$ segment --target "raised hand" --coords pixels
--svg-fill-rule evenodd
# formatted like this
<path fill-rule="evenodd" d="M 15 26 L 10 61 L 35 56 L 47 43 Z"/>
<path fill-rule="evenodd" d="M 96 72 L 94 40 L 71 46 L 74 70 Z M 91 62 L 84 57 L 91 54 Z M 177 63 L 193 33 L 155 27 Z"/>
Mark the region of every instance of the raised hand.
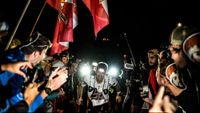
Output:
<path fill-rule="evenodd" d="M 51 91 L 57 90 L 61 86 L 67 81 L 68 75 L 68 70 L 67 72 L 66 68 L 59 68 L 59 67 L 54 70 L 56 71 L 53 71 L 49 78 L 49 79 L 46 86 L 47 87 L 51 89 Z"/>
<path fill-rule="evenodd" d="M 44 82 L 40 83 L 31 83 L 27 86 L 29 87 L 26 87 L 24 94 L 24 98 L 27 104 L 30 106 L 32 102 L 33 102 L 35 98 L 39 93 L 38 89 Z"/>
<path fill-rule="evenodd" d="M 30 62 L 17 62 L 15 63 L 1 64 L 1 67 L 2 71 L 10 71 L 10 72 L 18 74 L 25 78 L 26 78 L 26 74 L 21 70 L 24 69 L 31 68 L 32 69 L 33 68 Z"/>
<path fill-rule="evenodd" d="M 158 93 L 155 98 L 154 103 L 153 101 L 153 106 L 149 109 L 149 113 L 153 113 L 157 112 L 162 113 L 173 113 L 177 110 L 176 109 L 175 105 L 171 102 L 170 101 L 170 100 L 169 96 L 164 96 L 165 87 L 163 86 L 161 86 Z"/>

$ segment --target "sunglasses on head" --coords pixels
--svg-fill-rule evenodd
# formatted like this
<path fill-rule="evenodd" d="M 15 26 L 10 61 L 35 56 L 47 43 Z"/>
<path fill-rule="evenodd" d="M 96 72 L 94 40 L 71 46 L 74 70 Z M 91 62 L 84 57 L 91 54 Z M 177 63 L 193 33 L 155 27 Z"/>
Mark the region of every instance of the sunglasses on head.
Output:
<path fill-rule="evenodd" d="M 48 49 L 52 47 L 52 43 L 49 41 L 48 40 L 49 44 L 50 45 L 37 45 L 37 47 L 41 47 L 42 48 L 47 47 Z"/>

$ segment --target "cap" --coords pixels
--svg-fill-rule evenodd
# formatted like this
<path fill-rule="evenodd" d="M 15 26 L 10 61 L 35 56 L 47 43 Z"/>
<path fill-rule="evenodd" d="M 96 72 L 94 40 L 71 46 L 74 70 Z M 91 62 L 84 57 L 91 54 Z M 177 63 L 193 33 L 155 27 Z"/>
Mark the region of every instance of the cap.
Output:
<path fill-rule="evenodd" d="M 200 32 L 196 32 L 198 33 L 195 33 L 191 35 L 186 39 L 185 40 L 183 43 L 183 50 L 186 55 L 192 62 L 196 63 L 200 63 Z"/>
<path fill-rule="evenodd" d="M 21 45 L 21 41 L 19 39 L 15 38 L 16 39 L 13 39 L 10 45 L 10 49 L 12 49 L 20 45 Z"/>
<path fill-rule="evenodd" d="M 190 27 L 185 25 L 183 25 L 180 23 L 178 23 L 178 24 L 173 30 L 170 37 L 170 43 L 174 45 L 182 45 L 183 41 L 190 35 L 196 31 L 194 27 Z"/>

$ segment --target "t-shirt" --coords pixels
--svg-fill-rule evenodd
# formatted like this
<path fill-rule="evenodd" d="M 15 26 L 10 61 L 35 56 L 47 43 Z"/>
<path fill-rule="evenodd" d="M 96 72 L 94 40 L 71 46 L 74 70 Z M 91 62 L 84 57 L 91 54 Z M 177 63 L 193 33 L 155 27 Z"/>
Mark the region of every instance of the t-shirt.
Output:
<path fill-rule="evenodd" d="M 117 83 L 116 79 L 113 78 L 108 76 L 107 74 L 101 83 L 97 83 L 95 76 L 87 76 L 84 78 L 84 82 L 88 85 L 88 97 L 89 97 L 91 101 L 93 106 L 97 106 L 102 105 L 108 102 L 109 100 L 109 89 L 111 86 L 115 86 Z"/>

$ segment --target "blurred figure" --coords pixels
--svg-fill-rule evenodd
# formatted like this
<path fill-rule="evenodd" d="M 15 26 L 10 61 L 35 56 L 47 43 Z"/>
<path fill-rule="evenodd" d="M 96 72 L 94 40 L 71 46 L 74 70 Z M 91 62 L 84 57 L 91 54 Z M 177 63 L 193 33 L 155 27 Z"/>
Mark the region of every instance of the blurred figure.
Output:
<path fill-rule="evenodd" d="M 65 92 L 64 92 L 62 87 L 58 88 L 57 90 L 53 91 L 45 98 L 45 102 L 43 104 L 40 109 L 37 110 L 37 112 L 47 112 L 45 113 L 52 112 L 58 112 L 57 109 L 58 103 L 56 102 L 58 98 L 62 97 L 63 95 L 64 97 Z M 48 75 L 46 75 L 46 79 L 47 81 L 49 77 L 51 73 L 51 72 L 55 71 L 55 69 L 64 67 L 64 64 L 60 61 L 56 61 L 58 62 L 53 62 L 52 65 L 48 63 L 45 65 L 47 66 L 46 69 L 47 69 L 46 71 L 50 70 L 48 71 L 50 71 Z"/>
<path fill-rule="evenodd" d="M 64 51 L 64 53 L 63 51 L 60 55 L 60 60 L 65 64 L 63 65 L 67 66 L 69 62 L 69 52 Z"/>
<path fill-rule="evenodd" d="M 64 106 L 63 106 L 64 112 L 69 113 L 67 112 L 78 113 L 76 112 L 80 111 L 78 107 L 80 107 L 81 102 L 81 98 L 77 96 L 79 92 L 78 85 L 79 85 L 79 81 L 77 72 L 78 70 L 77 71 L 78 66 L 81 61 L 81 60 L 77 58 L 72 58 L 74 59 L 70 59 L 70 61 L 68 65 L 68 68 L 69 76 L 66 83 L 63 86 L 64 92 L 65 90 L 65 95 L 66 99 L 63 103 L 63 105 L 65 105 L 69 106 L 72 109 L 69 109 Z M 77 105 L 77 103 L 80 99 L 79 105 Z"/>
<path fill-rule="evenodd" d="M 18 39 L 13 39 L 10 45 L 9 49 L 13 49 L 20 45 L 21 45 L 21 41 Z"/>
<path fill-rule="evenodd" d="M 156 70 L 156 75 L 157 81 L 159 85 L 163 85 L 162 81 L 165 79 L 166 79 L 166 75 L 165 74 L 167 66 L 169 66 L 172 62 L 173 64 L 173 60 L 171 58 L 170 54 L 168 50 L 162 50 L 159 54 L 158 65 L 157 72 Z"/>
<path fill-rule="evenodd" d="M 176 107 L 173 103 L 172 101 L 171 103 L 169 96 L 164 95 L 165 93 L 165 87 L 163 86 L 161 86 L 157 95 L 156 96 L 152 106 L 149 110 L 149 113 L 174 113 L 176 111 Z"/>
<path fill-rule="evenodd" d="M 9 26 L 7 22 L 6 21 L 2 21 L 1 23 L 0 21 L 0 41 L 1 39 L 1 38 L 7 35 L 8 34 Z"/>
<path fill-rule="evenodd" d="M 143 98 L 143 100 L 151 106 L 152 103 L 154 98 L 155 98 L 156 95 L 159 88 L 159 87 L 156 76 L 156 72 L 158 65 L 158 56 L 159 52 L 158 49 L 152 49 L 147 52 L 148 58 L 149 70 L 148 85 L 148 86 L 143 93 L 145 92 L 145 94 L 141 94 L 141 95 Z"/>
<path fill-rule="evenodd" d="M 4 51 L 4 47 L 6 43 L 2 43 L 4 42 L 6 37 L 8 34 L 9 26 L 7 22 L 5 21 L 1 21 L 0 24 L 0 52 L 3 52 Z"/>
<path fill-rule="evenodd" d="M 194 66 L 191 69 L 191 63 L 186 56 L 183 51 L 183 43 L 186 38 L 197 31 L 194 27 L 182 25 L 180 22 L 173 30 L 170 37 L 170 45 L 169 49 L 171 53 L 171 57 L 174 61 L 175 64 L 177 68 L 178 77 L 183 88 L 182 89 L 180 88 L 176 89 L 175 92 L 178 103 L 180 107 L 178 108 L 180 108 L 187 112 L 192 113 L 199 110 L 199 90 L 196 79 L 196 73 L 198 76 L 199 72 L 195 73 L 194 72 L 193 70 L 197 71 Z M 180 83 L 175 83 L 178 84 Z M 176 82 L 178 82 L 177 80 Z M 194 96 L 191 96 L 192 95 Z"/>

